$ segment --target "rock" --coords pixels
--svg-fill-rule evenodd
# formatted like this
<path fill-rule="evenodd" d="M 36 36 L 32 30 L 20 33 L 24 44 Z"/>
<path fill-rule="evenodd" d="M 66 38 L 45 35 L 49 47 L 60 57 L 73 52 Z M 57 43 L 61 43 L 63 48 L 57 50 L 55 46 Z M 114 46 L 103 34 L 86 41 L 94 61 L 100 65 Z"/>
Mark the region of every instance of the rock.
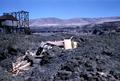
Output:
<path fill-rule="evenodd" d="M 17 55 L 17 51 L 18 53 L 17 49 L 16 49 L 13 47 L 10 46 L 6 49 L 8 49 L 8 53 L 12 55 Z"/>
<path fill-rule="evenodd" d="M 12 76 L 6 71 L 1 67 L 0 68 L 0 81 L 12 81 Z"/>
<path fill-rule="evenodd" d="M 66 80 L 70 79 L 70 78 L 72 74 L 70 71 L 61 70 L 61 72 L 60 70 L 57 74 L 57 77 L 60 77 L 58 78 L 62 80 Z"/>
<path fill-rule="evenodd" d="M 1 61 L 7 58 L 4 53 L 0 53 L 0 61 Z"/>
<path fill-rule="evenodd" d="M 40 64 L 41 66 L 49 63 L 50 58 L 51 58 L 49 54 L 46 52 L 44 52 L 42 53 L 43 57 L 41 57 L 41 61 Z"/>
<path fill-rule="evenodd" d="M 105 50 L 101 53 L 109 56 L 112 56 L 112 52 Z"/>

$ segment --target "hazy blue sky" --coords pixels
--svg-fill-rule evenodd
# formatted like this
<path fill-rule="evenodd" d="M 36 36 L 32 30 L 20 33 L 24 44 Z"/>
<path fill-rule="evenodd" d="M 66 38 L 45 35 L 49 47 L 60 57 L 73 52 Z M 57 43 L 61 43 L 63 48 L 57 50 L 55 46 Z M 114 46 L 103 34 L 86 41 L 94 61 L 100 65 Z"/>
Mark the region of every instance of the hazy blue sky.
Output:
<path fill-rule="evenodd" d="M 26 10 L 30 12 L 30 18 L 37 18 L 52 17 L 65 18 L 82 17 L 98 17 L 115 16 L 120 16 L 120 0 L 1 0 L 0 3 L 0 14 L 2 14 L 4 12 L 10 12 L 15 11 Z"/>

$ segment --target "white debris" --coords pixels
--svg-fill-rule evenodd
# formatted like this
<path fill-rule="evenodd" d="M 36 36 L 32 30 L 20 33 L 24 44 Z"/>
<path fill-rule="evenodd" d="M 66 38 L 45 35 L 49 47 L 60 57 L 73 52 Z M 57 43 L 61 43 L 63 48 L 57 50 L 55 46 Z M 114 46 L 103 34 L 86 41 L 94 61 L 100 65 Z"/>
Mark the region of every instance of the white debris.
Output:
<path fill-rule="evenodd" d="M 103 76 L 107 77 L 107 73 L 101 72 L 99 72 L 97 73 Z"/>
<path fill-rule="evenodd" d="M 36 50 L 34 51 L 27 50 L 25 54 L 26 55 L 30 55 L 35 56 L 36 54 Z"/>
<path fill-rule="evenodd" d="M 64 45 L 64 41 L 47 41 L 47 43 L 58 46 Z"/>
<path fill-rule="evenodd" d="M 29 67 L 31 63 L 26 61 L 25 59 L 25 61 L 21 61 L 14 63 L 12 63 L 13 68 L 12 69 L 12 73 L 16 74 L 17 75 L 20 71 L 29 70 L 30 67 Z"/>

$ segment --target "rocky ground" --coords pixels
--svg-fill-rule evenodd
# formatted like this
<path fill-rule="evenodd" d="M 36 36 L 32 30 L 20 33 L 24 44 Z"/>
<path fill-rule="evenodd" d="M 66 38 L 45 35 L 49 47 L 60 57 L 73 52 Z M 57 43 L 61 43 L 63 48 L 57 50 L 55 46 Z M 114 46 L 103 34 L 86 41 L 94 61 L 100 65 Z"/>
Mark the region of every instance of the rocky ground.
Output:
<path fill-rule="evenodd" d="M 4 35 L 6 34 L 0 34 L 0 81 L 120 81 L 120 33 L 109 33 L 111 34 L 106 34 L 98 36 L 99 35 L 81 36 L 79 35 L 77 36 L 70 34 L 57 34 L 49 36 L 33 35 L 19 35 L 14 34 L 10 35 L 11 34 Z M 69 50 L 65 50 L 55 46 L 51 49 L 46 51 L 49 55 L 47 57 L 43 57 L 41 62 L 37 65 L 35 66 L 31 66 L 30 70 L 24 71 L 20 74 L 14 76 L 11 72 L 12 65 L 11 63 L 13 62 L 19 57 L 25 54 L 25 53 L 28 49 L 33 51 L 37 49 L 42 41 L 51 40 L 61 40 L 65 38 L 71 38 L 69 37 L 73 36 L 76 38 L 73 40 L 77 40 L 79 43 L 79 47 L 76 49 Z"/>

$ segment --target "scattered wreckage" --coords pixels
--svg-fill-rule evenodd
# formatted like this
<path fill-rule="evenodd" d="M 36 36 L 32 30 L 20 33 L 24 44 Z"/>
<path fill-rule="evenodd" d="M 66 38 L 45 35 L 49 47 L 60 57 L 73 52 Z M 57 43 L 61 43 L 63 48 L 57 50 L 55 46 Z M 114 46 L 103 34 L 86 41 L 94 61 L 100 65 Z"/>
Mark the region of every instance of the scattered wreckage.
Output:
<path fill-rule="evenodd" d="M 12 68 L 13 66 L 12 71 L 12 73 L 16 75 L 19 73 L 20 73 L 25 70 L 29 70 L 31 65 L 32 66 L 40 65 L 40 63 L 43 57 L 46 57 L 50 54 L 46 52 L 48 51 L 46 50 L 52 49 L 53 46 L 56 46 L 66 50 L 71 49 L 77 48 L 78 43 L 77 42 L 72 40 L 73 37 L 69 38 L 71 39 L 65 39 L 61 41 L 51 41 L 41 42 L 40 46 L 37 51 L 32 52 L 29 50 L 27 50 L 24 56 L 18 58 L 15 63 L 12 63 Z"/>

